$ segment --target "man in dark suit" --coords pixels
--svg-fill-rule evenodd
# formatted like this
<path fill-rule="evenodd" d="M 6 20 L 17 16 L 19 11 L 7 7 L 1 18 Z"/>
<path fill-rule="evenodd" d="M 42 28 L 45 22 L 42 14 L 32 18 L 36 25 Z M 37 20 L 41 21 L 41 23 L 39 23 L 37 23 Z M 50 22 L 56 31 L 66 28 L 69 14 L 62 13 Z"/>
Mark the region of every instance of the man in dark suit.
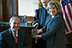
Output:
<path fill-rule="evenodd" d="M 4 31 L 3 30 L 2 37 L 2 48 L 28 48 L 27 38 L 25 32 L 23 30 L 19 29 L 20 25 L 19 27 L 20 21 L 21 20 L 17 17 L 13 17 L 11 18 L 9 24 L 10 22 L 10 28 Z"/>

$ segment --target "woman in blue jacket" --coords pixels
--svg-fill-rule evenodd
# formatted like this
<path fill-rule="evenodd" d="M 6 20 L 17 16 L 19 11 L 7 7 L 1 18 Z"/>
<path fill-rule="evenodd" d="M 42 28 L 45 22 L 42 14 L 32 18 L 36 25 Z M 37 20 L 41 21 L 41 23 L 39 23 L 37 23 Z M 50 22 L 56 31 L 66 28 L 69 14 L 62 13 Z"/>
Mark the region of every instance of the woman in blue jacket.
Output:
<path fill-rule="evenodd" d="M 47 17 L 46 22 L 44 27 L 36 31 L 39 31 L 36 33 L 44 32 L 40 35 L 36 35 L 33 37 L 37 38 L 41 38 L 45 40 L 46 40 L 46 48 L 66 48 L 66 40 L 65 27 L 65 23 L 62 15 L 61 14 L 61 7 L 59 3 L 55 1 L 52 1 L 48 3 L 47 10 L 50 15 Z"/>

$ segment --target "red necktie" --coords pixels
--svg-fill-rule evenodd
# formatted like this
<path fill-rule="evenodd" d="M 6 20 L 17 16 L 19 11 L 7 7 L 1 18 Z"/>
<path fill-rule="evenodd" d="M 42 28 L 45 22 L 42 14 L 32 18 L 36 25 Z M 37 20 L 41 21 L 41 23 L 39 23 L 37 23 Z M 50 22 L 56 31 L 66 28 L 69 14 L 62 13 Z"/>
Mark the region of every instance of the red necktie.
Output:
<path fill-rule="evenodd" d="M 17 39 L 16 32 L 14 32 L 14 35 L 16 43 L 17 43 Z"/>

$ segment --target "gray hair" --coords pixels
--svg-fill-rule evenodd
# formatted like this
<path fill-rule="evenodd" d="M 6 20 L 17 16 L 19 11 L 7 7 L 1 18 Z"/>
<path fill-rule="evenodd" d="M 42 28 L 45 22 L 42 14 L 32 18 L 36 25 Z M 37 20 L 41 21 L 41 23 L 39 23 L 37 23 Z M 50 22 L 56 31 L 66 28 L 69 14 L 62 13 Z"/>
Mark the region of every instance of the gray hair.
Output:
<path fill-rule="evenodd" d="M 9 23 L 10 23 L 15 19 L 19 19 L 19 20 L 21 19 L 15 16 L 13 17 L 11 17 Z"/>
<path fill-rule="evenodd" d="M 57 9 L 57 13 L 61 13 L 61 5 L 56 1 L 50 1 L 47 6 L 47 10 L 49 14 L 49 7 L 52 7 L 50 6 L 55 5 L 56 9 Z"/>

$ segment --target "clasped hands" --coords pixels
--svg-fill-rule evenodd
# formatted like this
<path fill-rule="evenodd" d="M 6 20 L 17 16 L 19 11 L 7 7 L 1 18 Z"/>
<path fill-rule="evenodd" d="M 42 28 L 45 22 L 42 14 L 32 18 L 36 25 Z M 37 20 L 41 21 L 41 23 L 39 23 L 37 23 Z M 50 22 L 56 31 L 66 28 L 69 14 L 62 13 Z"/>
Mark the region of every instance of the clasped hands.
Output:
<path fill-rule="evenodd" d="M 35 35 L 34 34 L 33 38 L 41 38 L 41 35 Z M 38 34 L 43 31 L 41 30 L 43 29 L 38 29 L 40 30 L 37 29 L 37 34 Z"/>

